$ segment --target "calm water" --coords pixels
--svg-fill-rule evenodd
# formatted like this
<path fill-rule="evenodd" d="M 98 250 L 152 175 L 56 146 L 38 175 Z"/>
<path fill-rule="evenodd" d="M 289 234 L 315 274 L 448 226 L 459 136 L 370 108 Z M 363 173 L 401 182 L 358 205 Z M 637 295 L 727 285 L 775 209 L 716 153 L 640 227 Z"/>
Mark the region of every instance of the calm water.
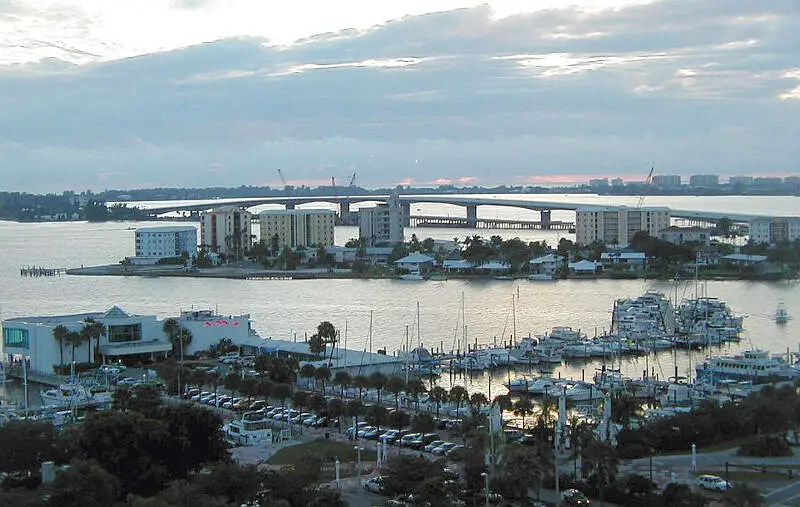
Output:
<path fill-rule="evenodd" d="M 134 229 L 143 224 L 133 222 L 93 224 L 84 223 L 30 224 L 0 222 L 0 311 L 3 318 L 105 310 L 115 304 L 133 313 L 169 316 L 190 308 L 216 308 L 222 313 L 250 313 L 255 327 L 263 337 L 301 340 L 323 320 L 329 320 L 344 333 L 347 328 L 347 348 L 362 349 L 367 346 L 372 311 L 373 349 L 386 347 L 390 354 L 404 345 L 407 326 L 411 342 L 450 350 L 462 336 L 462 325 L 466 322 L 468 342 L 488 343 L 510 339 L 516 318 L 517 335 L 540 334 L 559 324 L 573 326 L 591 335 L 608 328 L 614 299 L 636 296 L 647 290 L 659 290 L 674 298 L 676 286 L 670 282 L 631 280 L 585 280 L 552 282 L 468 281 L 457 280 L 418 282 L 386 280 L 251 281 L 214 279 L 61 276 L 50 278 L 20 278 L 19 267 L 34 265 L 52 267 L 111 264 L 134 253 Z M 800 348 L 800 282 L 760 282 L 728 281 L 702 283 L 699 290 L 727 301 L 736 314 L 746 314 L 744 339 L 738 344 L 725 345 L 727 351 L 756 346 L 778 352 Z M 798 198 L 725 197 L 721 198 L 651 198 L 646 204 L 667 204 L 677 208 L 736 211 L 758 213 L 795 214 L 800 205 Z M 686 352 L 665 352 L 649 359 L 647 364 L 663 377 L 673 375 L 675 359 L 682 376 L 705 354 L 697 351 L 691 359 Z M 551 231 L 502 231 L 480 230 L 479 234 L 557 242 L 559 234 Z M 463 229 L 408 229 L 406 234 L 444 239 L 461 238 L 471 232 Z M 585 364 L 573 363 L 555 370 L 563 376 L 590 377 L 601 364 L 597 361 Z M 452 379 L 472 390 L 488 391 L 489 373 Z M 773 323 L 773 313 L 779 302 L 784 302 L 794 318 L 781 327 Z M 629 375 L 641 375 L 646 359 L 623 359 L 622 370 Z M 479 216 L 520 217 L 526 211 L 500 207 L 492 214 L 480 207 Z M 491 395 L 506 392 L 501 384 L 509 374 L 499 370 L 492 375 Z M 357 235 L 357 228 L 343 227 L 336 230 L 337 244 Z M 695 283 L 683 282 L 677 286 L 678 298 L 694 296 Z M 424 213 L 446 215 L 450 206 L 425 205 Z M 591 195 L 576 196 L 576 202 L 590 202 Z M 636 197 L 614 202 L 635 204 Z M 418 302 L 420 334 L 416 332 Z M 454 207 L 451 214 L 464 214 Z M 465 317 L 462 321 L 462 297 Z"/>

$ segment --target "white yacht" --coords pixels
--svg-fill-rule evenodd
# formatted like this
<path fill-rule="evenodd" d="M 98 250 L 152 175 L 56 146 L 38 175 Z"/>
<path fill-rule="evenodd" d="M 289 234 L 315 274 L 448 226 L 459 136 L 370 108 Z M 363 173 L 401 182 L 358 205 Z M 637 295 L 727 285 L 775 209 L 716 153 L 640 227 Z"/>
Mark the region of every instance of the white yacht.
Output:
<path fill-rule="evenodd" d="M 245 412 L 240 419 L 236 419 L 223 426 L 223 430 L 228 440 L 237 445 L 253 445 L 272 441 L 272 429 L 270 425 L 270 420 L 263 411 L 255 411 L 253 412 Z"/>
<path fill-rule="evenodd" d="M 564 383 L 561 379 L 557 379 L 545 377 L 541 377 L 531 383 L 528 388 L 528 393 L 535 395 L 557 395 L 561 390 L 562 392 Z"/>
<path fill-rule="evenodd" d="M 572 383 L 563 390 L 563 394 L 569 401 L 592 401 L 602 399 L 605 395 L 602 390 L 592 384 L 578 383 Z"/>
<path fill-rule="evenodd" d="M 95 391 L 86 385 L 76 381 L 71 381 L 68 383 L 62 384 L 54 388 L 46 389 L 42 389 L 40 393 L 43 405 L 47 407 L 67 408 L 110 404 L 113 400 L 113 394 L 107 391 Z"/>
<path fill-rule="evenodd" d="M 707 358 L 703 363 L 696 366 L 698 378 L 708 378 L 715 382 L 726 379 L 745 380 L 754 380 L 770 378 L 795 378 L 800 377 L 800 369 L 781 358 L 772 356 L 766 351 L 757 349 L 753 350 L 747 350 L 740 354 L 712 356 Z"/>

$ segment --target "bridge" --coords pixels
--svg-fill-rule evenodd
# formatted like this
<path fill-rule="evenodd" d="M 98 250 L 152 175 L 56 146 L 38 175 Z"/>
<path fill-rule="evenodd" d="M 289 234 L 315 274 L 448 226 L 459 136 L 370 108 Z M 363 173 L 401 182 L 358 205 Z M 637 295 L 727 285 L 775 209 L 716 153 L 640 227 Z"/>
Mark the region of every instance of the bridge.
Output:
<path fill-rule="evenodd" d="M 540 222 L 529 222 L 539 224 L 537 228 L 548 229 L 561 227 L 557 223 L 550 220 L 551 210 L 568 211 L 575 211 L 580 208 L 599 210 L 616 206 L 567 202 L 482 197 L 469 197 L 451 194 L 439 194 L 435 195 L 401 195 L 397 197 L 401 204 L 407 227 L 411 225 L 411 205 L 421 203 L 448 204 L 466 208 L 465 225 L 452 225 L 456 227 L 468 227 L 477 228 L 478 223 L 477 208 L 481 206 L 494 206 L 511 207 L 536 211 L 540 213 Z M 314 203 L 331 203 L 339 206 L 339 217 L 346 217 L 350 212 L 350 204 L 369 202 L 386 202 L 390 196 L 386 195 L 356 195 L 352 196 L 287 196 L 275 197 L 218 199 L 202 201 L 188 201 L 184 203 L 161 206 L 149 203 L 141 207 L 153 215 L 158 215 L 173 212 L 189 212 L 193 214 L 223 206 L 240 206 L 245 208 L 271 204 L 283 205 L 287 209 L 293 209 L 298 205 Z M 725 217 L 735 223 L 748 223 L 757 219 L 796 218 L 794 217 L 775 217 L 737 213 L 697 211 L 670 209 L 671 218 L 681 219 L 700 224 L 714 224 Z M 443 217 L 427 217 L 433 219 Z"/>

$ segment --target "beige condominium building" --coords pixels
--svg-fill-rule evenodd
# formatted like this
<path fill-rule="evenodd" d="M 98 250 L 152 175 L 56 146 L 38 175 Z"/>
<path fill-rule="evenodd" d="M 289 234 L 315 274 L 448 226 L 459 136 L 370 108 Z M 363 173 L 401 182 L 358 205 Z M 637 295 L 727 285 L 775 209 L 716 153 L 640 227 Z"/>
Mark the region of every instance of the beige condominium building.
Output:
<path fill-rule="evenodd" d="M 607 207 L 577 208 L 576 213 L 576 243 L 580 245 L 587 245 L 597 241 L 608 245 L 627 246 L 637 232 L 644 231 L 656 238 L 660 231 L 670 226 L 670 210 L 666 207 L 652 207 L 632 208 L 615 206 Z"/>
<path fill-rule="evenodd" d="M 252 214 L 243 208 L 235 207 L 224 207 L 201 214 L 201 247 L 210 252 L 238 259 L 244 257 L 244 252 L 252 246 L 253 242 L 251 227 Z"/>
<path fill-rule="evenodd" d="M 294 249 L 298 247 L 328 247 L 334 244 L 335 213 L 331 210 L 315 209 L 291 209 L 289 210 L 267 210 L 259 213 L 260 233 L 261 239 L 269 245 L 273 237 L 277 235 L 279 249 L 286 247 Z"/>

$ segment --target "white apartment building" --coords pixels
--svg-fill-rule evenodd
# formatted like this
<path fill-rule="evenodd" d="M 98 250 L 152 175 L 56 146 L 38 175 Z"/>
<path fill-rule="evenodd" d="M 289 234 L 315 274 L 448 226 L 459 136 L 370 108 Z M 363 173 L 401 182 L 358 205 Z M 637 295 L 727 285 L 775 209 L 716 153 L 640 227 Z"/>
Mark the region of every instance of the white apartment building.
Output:
<path fill-rule="evenodd" d="M 197 251 L 197 228 L 193 226 L 168 226 L 166 227 L 150 227 L 140 228 L 135 231 L 135 257 L 129 258 L 131 262 L 138 264 L 154 264 L 162 259 L 180 257 L 186 252 L 190 258 L 195 258 Z"/>
<path fill-rule="evenodd" d="M 664 229 L 659 232 L 659 238 L 676 245 L 681 245 L 689 243 L 693 243 L 706 246 L 710 245 L 710 241 L 711 233 L 709 229 L 700 227 L 683 227 L 671 226 Z"/>
<path fill-rule="evenodd" d="M 681 187 L 681 175 L 657 175 L 652 177 L 652 185 L 662 188 L 676 188 Z"/>
<path fill-rule="evenodd" d="M 267 210 L 259 213 L 260 238 L 269 246 L 273 237 L 277 235 L 279 249 L 286 247 L 293 249 L 300 247 L 312 248 L 321 246 L 325 247 L 332 246 L 334 242 L 335 213 L 331 210 L 315 209 L 295 209 L 291 210 Z"/>
<path fill-rule="evenodd" d="M 704 174 L 702 175 L 691 175 L 689 179 L 689 185 L 692 187 L 715 187 L 719 185 L 719 176 L 711 174 Z"/>
<path fill-rule="evenodd" d="M 249 249 L 253 243 L 251 227 L 252 214 L 243 208 L 235 207 L 226 207 L 201 214 L 201 223 L 200 246 L 211 252 L 233 258 L 242 258 L 245 250 Z"/>
<path fill-rule="evenodd" d="M 621 246 L 627 246 L 637 232 L 644 231 L 656 238 L 659 232 L 670 225 L 670 209 L 665 207 L 653 207 L 631 208 L 623 207 L 607 207 L 577 208 L 576 213 L 576 243 L 580 245 L 587 245 L 597 241 L 608 245 Z"/>
<path fill-rule="evenodd" d="M 86 318 L 91 318 L 105 326 L 106 332 L 99 340 L 100 354 L 105 357 L 106 362 L 113 362 L 126 356 L 145 355 L 152 358 L 163 357 L 172 350 L 172 344 L 163 329 L 164 322 L 153 315 L 138 315 L 127 313 L 116 305 L 106 311 L 68 315 L 12 318 L 2 321 L 2 359 L 7 362 L 27 360 L 31 371 L 51 374 L 57 365 L 93 361 L 96 343 L 82 342 L 74 347 L 67 343 L 59 344 L 54 335 L 54 329 L 61 324 L 71 331 L 79 332 L 84 326 Z M 224 338 L 229 338 L 235 345 L 252 347 L 263 341 L 251 328 L 249 315 L 223 316 L 209 310 L 183 311 L 177 319 L 181 326 L 192 332 L 192 340 L 183 351 L 186 356 L 209 348 Z"/>
<path fill-rule="evenodd" d="M 404 242 L 404 220 L 402 206 L 395 196 L 389 198 L 387 204 L 380 204 L 374 207 L 364 208 L 359 208 L 359 237 L 365 240 L 367 247 L 371 247 L 398 244 Z"/>
<path fill-rule="evenodd" d="M 751 221 L 749 225 L 749 240 L 754 243 L 763 243 L 774 244 L 780 242 L 784 242 L 793 241 L 800 238 L 800 218 L 794 217 L 788 217 L 784 218 L 761 218 Z"/>

